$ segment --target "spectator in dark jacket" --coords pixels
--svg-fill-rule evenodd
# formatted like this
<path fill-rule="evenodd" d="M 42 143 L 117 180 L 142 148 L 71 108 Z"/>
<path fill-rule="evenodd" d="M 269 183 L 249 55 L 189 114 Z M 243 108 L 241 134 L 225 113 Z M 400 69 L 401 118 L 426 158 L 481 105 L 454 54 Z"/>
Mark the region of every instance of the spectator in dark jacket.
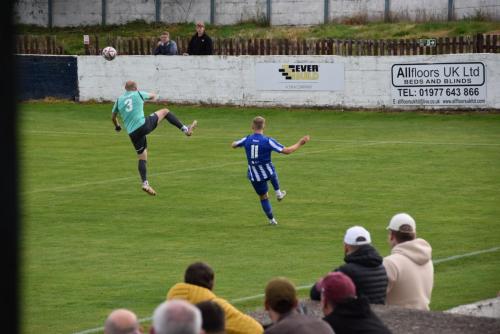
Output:
<path fill-rule="evenodd" d="M 352 280 L 346 275 L 340 272 L 334 272 L 329 274 L 322 279 L 320 284 L 321 292 L 321 306 L 325 317 L 323 318 L 332 328 L 336 334 L 390 334 L 390 331 L 376 315 L 371 309 L 366 297 L 356 297 L 356 288 Z"/>
<path fill-rule="evenodd" d="M 165 31 L 167 32 L 163 32 L 157 45 L 153 53 L 155 55 L 177 55 L 178 51 L 177 50 L 177 46 L 175 42 L 176 41 L 171 41 L 169 37 L 169 32 Z"/>
<path fill-rule="evenodd" d="M 345 264 L 335 269 L 334 271 L 340 271 L 347 275 L 352 279 L 356 286 L 358 294 L 366 296 L 370 304 L 385 304 L 388 280 L 385 268 L 383 265 L 383 259 L 371 244 L 371 238 L 369 232 L 361 226 L 354 226 L 347 230 L 344 238 Z M 320 291 L 315 283 L 312 287 L 310 293 L 310 298 L 314 300 L 320 300 Z"/>
<path fill-rule="evenodd" d="M 187 53 L 184 53 L 184 55 L 212 55 L 213 51 L 213 44 L 211 39 L 205 32 L 205 26 L 203 22 L 196 22 L 196 34 L 194 34 L 189 43 Z"/>

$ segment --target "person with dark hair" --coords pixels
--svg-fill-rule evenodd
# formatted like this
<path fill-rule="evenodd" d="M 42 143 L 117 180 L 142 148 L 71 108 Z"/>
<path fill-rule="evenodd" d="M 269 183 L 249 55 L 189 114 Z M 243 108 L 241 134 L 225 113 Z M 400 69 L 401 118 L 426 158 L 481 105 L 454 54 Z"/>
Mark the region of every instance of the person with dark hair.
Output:
<path fill-rule="evenodd" d="M 196 33 L 192 37 L 189 43 L 187 53 L 184 53 L 184 55 L 212 55 L 213 51 L 213 43 L 211 38 L 206 34 L 205 29 L 205 23 L 199 20 L 196 24 Z"/>
<path fill-rule="evenodd" d="M 212 301 L 206 301 L 194 305 L 200 310 L 202 317 L 202 328 L 206 334 L 225 334 L 225 317 L 224 310 L 216 303 Z"/>
<path fill-rule="evenodd" d="M 151 114 L 147 117 L 144 116 L 144 102 L 148 100 L 154 100 L 157 98 L 156 94 L 138 90 L 136 82 L 130 80 L 125 83 L 125 93 L 117 99 L 112 109 L 112 121 L 115 127 L 115 132 L 120 132 L 122 128 L 118 121 L 118 114 L 123 121 L 128 134 L 137 154 L 138 160 L 138 168 L 142 183 L 142 190 L 151 195 L 156 195 L 156 191 L 150 185 L 147 178 L 147 135 L 156 129 L 157 125 L 164 119 L 181 130 L 187 136 L 191 136 L 197 124 L 197 120 L 193 121 L 191 125 L 187 126 L 181 123 L 177 117 L 168 109 L 161 109 Z"/>
<path fill-rule="evenodd" d="M 383 265 L 383 258 L 371 244 L 371 237 L 369 232 L 364 228 L 360 226 L 353 226 L 346 231 L 344 238 L 344 242 L 345 264 L 333 270 L 342 272 L 350 277 L 356 285 L 357 294 L 366 296 L 371 304 L 385 304 L 387 286 L 388 282 L 386 271 Z M 315 283 L 310 290 L 310 298 L 313 300 L 320 300 L 320 290 Z"/>
<path fill-rule="evenodd" d="M 429 243 L 423 239 L 416 237 L 416 224 L 414 219 L 409 215 L 405 213 L 399 213 L 392 217 L 387 228 L 389 230 L 388 241 L 392 249 L 390 255 L 384 258 L 383 263 L 387 273 L 389 281 L 387 289 L 387 304 L 422 310 L 429 310 L 434 279 L 434 269 L 432 261 L 432 249 Z"/>
<path fill-rule="evenodd" d="M 216 296 L 212 291 L 214 287 L 214 281 L 215 277 L 213 269 L 207 264 L 202 262 L 195 262 L 186 269 L 184 277 L 185 279 L 184 283 L 177 283 L 167 292 L 167 300 L 179 299 L 183 299 L 193 304 L 197 304 L 201 302 L 212 301 L 218 304 L 224 312 L 225 318 L 225 325 L 226 333 L 231 334 L 260 334 L 264 331 L 261 324 L 251 317 L 243 313 L 237 309 L 226 300 Z"/>
<path fill-rule="evenodd" d="M 350 277 L 341 272 L 332 272 L 327 275 L 321 280 L 319 284 L 321 291 L 321 306 L 325 317 L 322 319 L 329 324 L 336 334 L 390 334 L 390 331 L 376 315 L 371 309 L 367 298 L 363 296 L 357 297 L 356 286 Z"/>
<path fill-rule="evenodd" d="M 265 334 L 333 334 L 332 329 L 322 320 L 302 314 L 297 311 L 298 301 L 295 287 L 287 278 L 276 278 L 269 281 L 265 289 L 265 308 L 274 324 L 265 329 Z"/>
<path fill-rule="evenodd" d="M 187 267 L 184 277 L 184 282 L 187 283 L 203 287 L 212 290 L 214 282 L 214 273 L 212 268 L 205 263 L 201 262 L 196 262 Z"/>
<path fill-rule="evenodd" d="M 116 309 L 111 312 L 107 318 L 105 322 L 104 331 L 105 334 L 141 334 L 142 332 L 136 315 L 132 311 L 125 309 Z"/>

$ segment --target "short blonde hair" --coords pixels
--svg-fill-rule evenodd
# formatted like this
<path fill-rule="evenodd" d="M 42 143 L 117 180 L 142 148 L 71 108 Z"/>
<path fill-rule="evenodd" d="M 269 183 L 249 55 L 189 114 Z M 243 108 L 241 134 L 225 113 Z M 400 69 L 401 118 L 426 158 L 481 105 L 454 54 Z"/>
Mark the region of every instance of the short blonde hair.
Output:
<path fill-rule="evenodd" d="M 254 118 L 252 122 L 252 125 L 255 130 L 262 130 L 265 126 L 265 118 L 262 117 L 262 116 L 258 116 Z"/>

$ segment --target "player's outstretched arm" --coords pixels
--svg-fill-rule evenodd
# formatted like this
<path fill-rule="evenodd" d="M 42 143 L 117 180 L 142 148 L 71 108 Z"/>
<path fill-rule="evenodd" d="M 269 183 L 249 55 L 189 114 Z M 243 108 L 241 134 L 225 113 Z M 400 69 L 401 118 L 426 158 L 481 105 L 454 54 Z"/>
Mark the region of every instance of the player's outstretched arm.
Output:
<path fill-rule="evenodd" d="M 150 92 L 148 92 L 149 97 L 148 100 L 153 101 L 154 101 L 158 98 L 157 94 Z"/>
<path fill-rule="evenodd" d="M 117 132 L 121 131 L 121 127 L 117 119 L 117 113 L 113 112 L 112 115 L 112 121 L 115 127 L 115 129 Z"/>
<path fill-rule="evenodd" d="M 233 149 L 238 147 L 238 141 L 233 141 L 235 142 L 232 142 L 231 146 Z"/>
<path fill-rule="evenodd" d="M 281 153 L 286 154 L 290 154 L 294 152 L 302 146 L 306 144 L 310 139 L 310 137 L 311 136 L 307 135 L 303 137 L 298 141 L 298 142 L 291 146 L 283 148 L 283 149 L 281 152 Z"/>

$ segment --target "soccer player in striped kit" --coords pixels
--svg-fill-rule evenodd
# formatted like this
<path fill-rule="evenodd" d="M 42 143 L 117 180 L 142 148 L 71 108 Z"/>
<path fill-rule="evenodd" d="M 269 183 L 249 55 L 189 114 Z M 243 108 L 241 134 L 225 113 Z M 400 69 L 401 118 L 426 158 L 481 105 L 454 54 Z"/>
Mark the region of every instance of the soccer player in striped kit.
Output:
<path fill-rule="evenodd" d="M 271 206 L 268 196 L 268 188 L 267 181 L 270 181 L 275 191 L 278 201 L 281 201 L 286 195 L 286 191 L 280 189 L 279 183 L 276 171 L 271 161 L 271 152 L 273 151 L 284 154 L 290 154 L 294 152 L 311 139 L 308 135 L 301 138 L 298 142 L 291 146 L 285 147 L 275 140 L 264 135 L 265 120 L 262 116 L 258 116 L 253 119 L 252 126 L 254 133 L 232 143 L 232 148 L 245 147 L 248 163 L 248 177 L 260 199 L 263 210 L 268 218 L 271 225 L 276 225 L 277 222 L 273 215 Z"/>

